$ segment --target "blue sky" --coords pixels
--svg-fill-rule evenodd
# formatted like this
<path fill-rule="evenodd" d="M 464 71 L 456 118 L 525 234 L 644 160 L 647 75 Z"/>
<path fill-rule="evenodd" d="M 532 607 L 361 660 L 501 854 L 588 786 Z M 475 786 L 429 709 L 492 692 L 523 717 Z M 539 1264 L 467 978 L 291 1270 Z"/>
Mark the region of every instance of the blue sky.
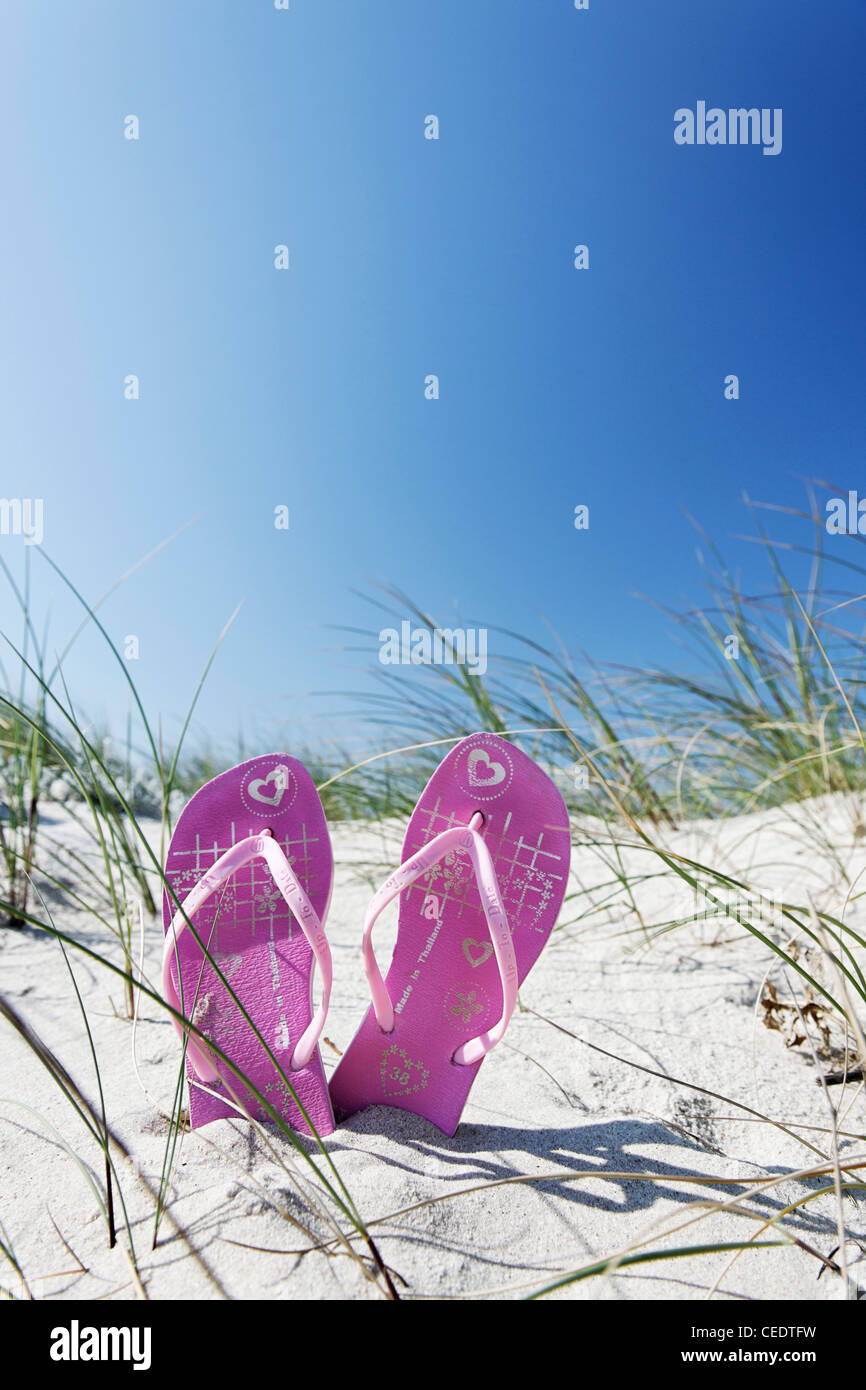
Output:
<path fill-rule="evenodd" d="M 91 601 L 178 526 L 195 523 L 118 589 L 101 614 L 114 639 L 139 636 L 134 674 L 148 709 L 172 737 L 214 639 L 239 600 L 246 600 L 203 695 L 194 736 L 280 728 L 286 738 L 350 731 L 354 702 L 311 693 L 370 689 L 379 646 L 332 630 L 380 625 L 359 592 L 390 580 L 444 620 L 484 621 L 542 636 L 542 612 L 571 647 L 598 660 L 658 666 L 682 659 L 663 618 L 633 596 L 636 590 L 678 607 L 701 599 L 691 512 L 757 587 L 765 572 L 757 549 L 728 538 L 749 527 L 740 496 L 803 506 L 802 474 L 856 487 L 862 476 L 864 261 L 863 61 L 866 11 L 856 0 L 734 0 L 723 7 L 678 0 L 593 1 L 584 13 L 565 0 L 293 0 L 285 13 L 268 0 L 154 0 L 146 5 L 8 0 L 0 24 L 0 159 L 6 209 L 0 228 L 4 362 L 0 380 L 4 496 L 44 498 L 44 548 Z M 754 146 L 676 146 L 673 112 L 697 104 L 783 109 L 783 152 L 771 158 Z M 66 673 L 80 709 L 117 727 L 127 707 L 122 682 L 90 637 L 70 657 Z M 33 603 L 59 645 L 76 621 L 64 590 L 32 546 Z M 22 538 L 0 535 L 3 558 L 21 572 Z M 573 529 L 574 505 L 590 506 L 589 531 Z M 573 246 L 589 245 L 589 270 L 573 269 Z M 275 245 L 289 245 L 291 269 L 274 270 Z M 124 400 L 126 374 L 139 375 L 140 400 Z M 740 399 L 723 398 L 726 374 L 739 375 Z M 290 530 L 273 529 L 278 504 L 290 507 Z M 2 594 L 3 630 L 17 631 L 13 608 Z M 123 138 L 127 115 L 139 116 L 140 140 Z M 425 377 L 439 376 L 440 399 L 424 399 Z M 427 115 L 439 116 L 440 139 L 423 138 Z"/>

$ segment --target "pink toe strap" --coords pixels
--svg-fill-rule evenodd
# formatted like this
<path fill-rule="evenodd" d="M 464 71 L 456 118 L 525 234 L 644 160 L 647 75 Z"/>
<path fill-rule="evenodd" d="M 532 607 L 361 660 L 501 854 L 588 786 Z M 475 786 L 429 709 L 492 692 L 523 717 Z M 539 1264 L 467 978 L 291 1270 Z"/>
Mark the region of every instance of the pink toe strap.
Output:
<path fill-rule="evenodd" d="M 311 947 L 321 973 L 322 997 L 313 1019 L 295 1047 L 289 1067 L 295 1072 L 306 1066 L 312 1057 L 323 1029 L 328 1009 L 332 980 L 331 954 L 323 926 L 283 851 L 270 832 L 266 831 L 238 842 L 215 861 L 187 896 L 174 916 L 165 938 L 162 968 L 163 993 L 166 999 L 178 1013 L 184 1012 L 171 975 L 171 962 L 175 959 L 178 941 L 193 917 L 230 875 L 257 856 L 265 858 L 276 883 Z M 199 1040 L 189 1035 L 186 1051 L 200 1080 L 212 1084 L 219 1078 L 211 1058 Z M 187 1032 L 178 1020 L 174 1019 L 175 1027 L 182 1037 Z"/>
<path fill-rule="evenodd" d="M 458 1066 L 476 1063 L 502 1039 L 509 1022 L 517 999 L 518 973 L 511 935 L 492 860 L 484 840 L 474 826 L 481 818 L 477 812 L 468 826 L 449 828 L 438 835 L 403 863 L 379 889 L 371 901 L 366 915 L 362 944 L 364 964 L 376 1019 L 383 1031 L 390 1034 L 395 1024 L 394 1008 L 374 955 L 372 945 L 372 928 L 384 908 L 420 877 L 424 875 L 450 851 L 460 849 L 468 851 L 478 884 L 481 904 L 488 926 L 502 986 L 503 1010 L 499 1021 L 488 1031 L 468 1041 L 456 1050 L 453 1059 Z"/>

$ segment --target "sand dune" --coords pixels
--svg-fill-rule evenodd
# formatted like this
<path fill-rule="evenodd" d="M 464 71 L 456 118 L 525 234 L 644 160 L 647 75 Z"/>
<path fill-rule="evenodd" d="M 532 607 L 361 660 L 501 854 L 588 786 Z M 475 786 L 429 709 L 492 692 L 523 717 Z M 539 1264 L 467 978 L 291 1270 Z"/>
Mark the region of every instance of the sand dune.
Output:
<path fill-rule="evenodd" d="M 785 1033 L 763 1027 L 762 982 L 774 959 L 733 920 L 699 921 L 647 943 L 634 905 L 648 928 L 688 909 L 677 880 L 643 849 L 623 852 L 634 887 L 633 904 L 606 867 L 591 824 L 575 825 L 572 892 L 558 930 L 528 980 L 506 1041 L 486 1060 L 453 1140 L 411 1115 L 378 1106 L 354 1117 L 325 1143 L 403 1296 L 416 1298 L 517 1297 L 559 1275 L 634 1247 L 650 1250 L 760 1238 L 760 1223 L 826 1181 L 786 1176 L 820 1164 L 828 1151 L 828 1109 L 809 1047 L 788 1048 Z M 311 1240 L 292 1219 L 329 1238 L 327 1225 L 309 1211 L 279 1158 L 309 1187 L 309 1173 L 275 1129 L 258 1135 L 246 1121 L 221 1121 L 183 1137 L 172 1168 L 168 1212 L 152 1252 L 153 1213 L 179 1056 L 175 1031 L 156 1006 L 144 1000 L 136 1029 L 123 1017 L 122 982 L 80 954 L 72 959 L 99 1058 L 108 1120 L 133 1160 L 117 1159 L 142 1282 L 132 1272 L 124 1233 L 111 1251 L 93 1191 L 69 1150 L 80 1156 L 97 1188 L 104 1182 L 100 1150 L 32 1052 L 8 1025 L 0 1024 L 1 1215 L 5 1236 L 35 1298 L 253 1298 L 379 1298 L 380 1289 L 339 1245 L 303 1254 Z M 854 883 L 866 864 L 849 800 L 834 799 L 666 834 L 666 847 L 698 859 L 708 856 L 772 896 L 815 901 L 863 929 L 861 901 L 847 903 L 843 870 Z M 842 1282 L 805 1249 L 790 1246 L 642 1264 L 572 1285 L 553 1296 L 586 1299 L 702 1299 L 714 1288 L 719 1299 L 833 1299 L 842 1296 Z M 334 827 L 337 874 L 329 925 L 336 981 L 322 1056 L 331 1071 L 367 1005 L 358 938 L 369 889 L 359 872 L 367 864 L 371 882 L 399 856 L 399 825 Z M 52 1049 L 94 1105 L 99 1097 L 90 1050 L 60 947 L 44 934 L 30 929 L 1 932 L 2 993 Z M 806 1206 L 784 1229 L 825 1256 L 838 1244 L 835 1201 L 827 1195 Z M 46 885 L 46 899 L 59 928 L 121 960 L 108 933 Z M 701 1200 L 733 1201 L 746 1187 L 708 1181 L 734 1178 L 775 1184 L 745 1203 L 751 1215 L 707 1214 Z M 864 1090 L 847 1087 L 840 1129 L 863 1135 Z M 162 936 L 158 921 L 144 920 L 144 971 L 156 981 Z M 45 826 L 45 840 L 87 846 L 73 824 L 60 818 Z M 833 841 L 839 865 L 814 852 L 816 825 Z M 863 1139 L 841 1138 L 841 1161 L 865 1152 Z M 22 1282 L 6 1262 L 0 1284 L 20 1297 Z M 848 1222 L 865 1244 L 863 1214 L 849 1201 Z M 387 960 L 389 924 L 384 921 L 376 951 Z M 788 1129 L 756 1120 L 737 1105 L 760 1111 Z M 788 998 L 778 964 L 772 974 L 781 1002 Z M 796 1015 L 778 1010 L 783 1031 Z M 718 1092 L 722 1100 L 667 1078 Z M 863 1263 L 849 1277 L 864 1287 Z"/>

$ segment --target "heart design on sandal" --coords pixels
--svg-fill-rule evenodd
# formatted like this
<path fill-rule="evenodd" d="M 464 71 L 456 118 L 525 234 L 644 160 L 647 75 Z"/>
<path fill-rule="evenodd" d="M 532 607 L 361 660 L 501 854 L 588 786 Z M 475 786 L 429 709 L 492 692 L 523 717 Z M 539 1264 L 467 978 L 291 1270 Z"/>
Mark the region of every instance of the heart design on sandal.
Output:
<path fill-rule="evenodd" d="M 289 785 L 289 769 L 282 765 L 278 765 L 264 778 L 253 779 L 248 783 L 246 790 L 253 799 L 269 806 L 278 807 Z M 273 795 L 266 795 L 263 789 L 272 783 L 274 788 Z"/>
<path fill-rule="evenodd" d="M 506 778 L 506 768 L 502 763 L 492 760 L 483 748 L 475 748 L 470 753 L 467 761 L 468 779 L 470 787 L 480 787 L 489 788 L 497 785 Z"/>
<path fill-rule="evenodd" d="M 479 942 L 473 938 L 469 937 L 463 940 L 462 945 L 464 955 L 472 968 L 476 968 L 487 961 L 493 953 L 493 946 L 491 942 Z"/>
<path fill-rule="evenodd" d="M 385 1096 L 397 1096 L 413 1094 L 425 1088 L 429 1077 L 429 1069 L 421 1062 L 410 1058 L 405 1049 L 394 1044 L 384 1050 L 380 1065 L 380 1078 Z"/>

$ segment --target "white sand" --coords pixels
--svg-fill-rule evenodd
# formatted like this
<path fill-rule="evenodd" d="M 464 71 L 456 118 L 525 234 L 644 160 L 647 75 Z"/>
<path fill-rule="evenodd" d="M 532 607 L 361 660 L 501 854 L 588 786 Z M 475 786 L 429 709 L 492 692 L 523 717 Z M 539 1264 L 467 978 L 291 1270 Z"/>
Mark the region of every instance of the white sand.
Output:
<path fill-rule="evenodd" d="M 734 1100 L 787 1124 L 827 1127 L 828 1111 L 809 1049 L 787 1050 L 782 1034 L 765 1029 L 755 1008 L 770 953 L 732 921 L 682 926 L 645 949 L 638 919 L 597 849 L 587 846 L 593 827 L 578 826 L 572 884 L 584 894 L 567 903 L 557 932 L 523 988 L 522 1003 L 600 1049 L 731 1098 L 723 1102 L 603 1056 L 526 1011 L 516 1014 L 504 1044 L 486 1060 L 453 1140 L 418 1118 L 379 1106 L 355 1117 L 325 1143 L 405 1297 L 519 1296 L 559 1274 L 633 1247 L 654 1249 L 758 1238 L 761 1221 L 692 1205 L 743 1191 L 699 1181 L 712 1177 L 767 1178 L 822 1162 L 804 1143 L 774 1127 L 739 1117 Z M 288 1176 L 247 1121 L 220 1122 L 184 1136 L 172 1173 L 169 1209 L 156 1251 L 150 1251 L 155 1190 L 162 1161 L 178 1057 L 178 1040 L 168 1019 L 146 1000 L 135 1039 L 140 1082 L 132 1063 L 133 1028 L 124 1018 L 122 982 L 78 954 L 73 961 L 99 1056 L 109 1121 L 139 1166 L 117 1158 L 144 1287 L 149 1298 L 377 1298 L 381 1294 L 346 1254 L 295 1253 L 309 1241 L 286 1217 L 309 1220 Z M 111 1252 L 93 1193 L 62 1142 L 84 1159 L 97 1186 L 103 1184 L 101 1153 L 30 1049 L 0 1020 L 0 1221 L 34 1296 L 67 1299 L 141 1297 L 121 1241 Z M 855 834 L 856 806 L 840 798 L 666 835 L 668 848 L 725 866 L 767 892 L 783 891 L 789 901 L 813 899 L 863 932 L 866 916 L 859 899 L 845 906 L 844 868 L 852 882 L 866 867 L 866 843 Z M 801 1248 L 781 1248 L 652 1263 L 576 1284 L 556 1296 L 589 1299 L 701 1299 L 719 1282 L 716 1299 L 833 1299 L 843 1295 L 842 1281 Z M 35 931 L 1 931 L 2 993 L 48 1044 L 94 1103 L 98 1094 L 88 1044 L 58 944 Z M 399 853 L 399 827 L 335 827 L 337 877 L 329 925 L 336 980 L 326 1034 L 339 1049 L 347 1046 L 367 1001 L 358 943 L 368 888 L 358 877 L 357 863 L 376 860 L 383 875 Z M 623 858 L 632 875 L 653 874 L 635 890 L 647 926 L 687 911 L 688 898 L 656 858 L 636 849 Z M 789 1233 L 826 1255 L 838 1244 L 835 1202 L 822 1196 L 786 1225 Z M 55 893 L 48 900 L 59 928 L 121 959 L 107 932 Z M 821 1182 L 784 1179 L 747 1207 L 768 1218 Z M 847 1087 L 842 1130 L 864 1132 L 864 1088 Z M 145 973 L 156 980 L 162 933 L 158 921 L 146 921 Z M 864 1240 L 864 1208 L 847 1200 L 848 1233 Z M 84 846 L 78 831 L 59 818 L 43 834 Z M 304 1176 L 286 1140 L 271 1128 L 268 1136 L 278 1154 Z M 495 1179 L 544 1173 L 550 1181 L 484 1188 Z M 20 1296 L 21 1281 L 0 1257 L 0 1286 Z M 393 1218 L 412 1204 L 474 1188 L 479 1190 Z M 828 1134 L 801 1128 L 798 1133 L 828 1154 Z M 866 1152 L 866 1140 L 843 1139 L 842 1159 Z M 376 948 L 387 961 L 389 925 L 385 921 Z M 775 968 L 779 998 L 786 997 L 784 979 Z M 337 1055 L 322 1047 L 328 1070 Z M 839 859 L 832 864 L 823 835 Z"/>

